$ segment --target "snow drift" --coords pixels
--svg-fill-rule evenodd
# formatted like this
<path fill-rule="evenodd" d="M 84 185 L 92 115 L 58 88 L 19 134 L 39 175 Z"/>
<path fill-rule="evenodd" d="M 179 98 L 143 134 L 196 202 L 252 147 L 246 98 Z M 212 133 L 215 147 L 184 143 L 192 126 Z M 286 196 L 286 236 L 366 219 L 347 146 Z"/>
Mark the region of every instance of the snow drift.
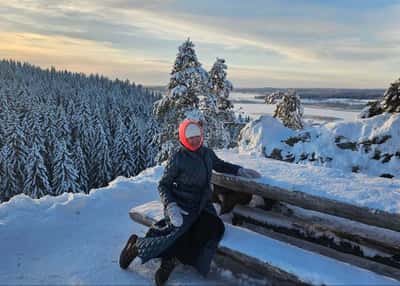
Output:
<path fill-rule="evenodd" d="M 385 113 L 368 119 L 357 119 L 353 121 L 327 123 L 320 126 L 309 126 L 302 130 L 296 131 L 287 128 L 277 119 L 267 115 L 263 116 L 251 122 L 242 130 L 239 145 L 239 151 L 260 154 L 265 157 L 301 164 L 309 164 L 341 169 L 350 172 L 358 172 L 373 176 L 378 176 L 390 178 L 395 177 L 400 178 L 400 114 Z"/>

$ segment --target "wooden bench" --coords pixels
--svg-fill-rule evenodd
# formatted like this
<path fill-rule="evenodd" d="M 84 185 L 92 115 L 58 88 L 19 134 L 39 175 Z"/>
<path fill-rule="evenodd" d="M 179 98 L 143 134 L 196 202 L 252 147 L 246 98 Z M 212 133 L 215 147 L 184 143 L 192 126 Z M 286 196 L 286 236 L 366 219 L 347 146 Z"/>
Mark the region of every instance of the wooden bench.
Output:
<path fill-rule="evenodd" d="M 257 278 L 262 277 L 267 278 L 270 283 L 279 285 L 284 284 L 290 284 L 333 285 L 338 284 L 347 285 L 356 283 L 361 285 L 400 285 L 399 281 L 363 269 L 302 248 L 280 241 L 275 238 L 262 235 L 255 232 L 225 223 L 226 231 L 218 249 L 218 253 L 215 259 L 216 264 L 222 267 L 230 269 L 234 273 L 240 272 Z M 153 201 L 140 206 L 135 207 L 130 210 L 129 215 L 134 221 L 147 226 L 162 218 L 163 212 L 161 203 L 157 201 Z"/>

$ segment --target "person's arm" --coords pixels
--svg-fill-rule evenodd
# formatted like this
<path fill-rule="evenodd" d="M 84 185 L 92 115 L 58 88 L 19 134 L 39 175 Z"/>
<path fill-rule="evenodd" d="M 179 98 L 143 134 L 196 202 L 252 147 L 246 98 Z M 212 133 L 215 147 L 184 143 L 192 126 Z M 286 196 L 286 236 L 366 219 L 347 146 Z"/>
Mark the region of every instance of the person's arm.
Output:
<path fill-rule="evenodd" d="M 159 182 L 158 186 L 158 190 L 160 197 L 160 199 L 164 206 L 165 207 L 169 204 L 175 202 L 171 191 L 173 182 L 178 175 L 179 174 L 178 159 L 178 153 L 176 152 L 168 159 L 163 175 Z"/>
<path fill-rule="evenodd" d="M 213 170 L 214 170 L 221 173 L 226 173 L 236 175 L 239 169 L 242 168 L 240 165 L 233 164 L 222 160 L 216 156 L 215 152 L 211 149 L 210 148 L 213 165 Z"/>

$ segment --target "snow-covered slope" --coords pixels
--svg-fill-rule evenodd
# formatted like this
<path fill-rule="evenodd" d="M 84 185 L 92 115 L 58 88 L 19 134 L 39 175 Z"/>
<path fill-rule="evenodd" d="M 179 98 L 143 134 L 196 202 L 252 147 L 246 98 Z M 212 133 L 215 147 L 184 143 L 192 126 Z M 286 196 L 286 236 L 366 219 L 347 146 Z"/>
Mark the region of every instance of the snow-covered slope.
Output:
<path fill-rule="evenodd" d="M 127 238 L 132 232 L 143 234 L 146 228 L 132 222 L 127 213 L 133 207 L 154 200 L 158 200 L 157 184 L 163 172 L 163 165 L 145 170 L 137 176 L 132 178 L 117 177 L 108 187 L 94 190 L 89 195 L 65 193 L 58 197 L 46 196 L 40 199 L 32 199 L 24 195 L 17 195 L 7 202 L 0 205 L 0 284 L 86 284 L 105 284 L 112 285 L 131 284 L 152 285 L 154 270 L 159 263 L 153 261 L 143 265 L 135 263 L 125 272 L 118 267 L 118 256 Z M 241 154 L 234 150 L 225 150 L 216 152 L 221 159 L 259 170 L 264 176 L 259 180 L 277 185 L 295 188 L 313 193 L 367 206 L 379 208 L 400 214 L 400 180 L 389 180 L 381 178 L 371 178 L 361 174 L 345 173 L 337 169 L 319 168 L 312 166 L 302 166 L 274 160 L 261 158 L 255 155 Z M 189 268 L 179 267 L 171 278 L 171 282 L 183 285 L 197 283 L 202 285 L 219 283 L 230 284 L 246 284 L 254 281 L 246 279 L 238 280 L 215 269 L 210 278 L 206 280 Z M 229 243 L 244 243 L 245 239 L 237 239 L 233 237 L 227 237 Z M 274 258 L 279 257 L 279 250 Z M 251 246 L 243 245 L 244 249 Z"/>
<path fill-rule="evenodd" d="M 268 115 L 262 116 L 248 124 L 242 131 L 238 149 L 242 152 L 257 153 L 267 157 L 302 164 L 310 164 L 341 169 L 347 172 L 359 172 L 374 176 L 393 177 L 400 178 L 400 114 L 393 114 L 385 113 L 374 117 L 344 122 L 332 122 L 316 127 L 307 127 L 303 130 L 294 131 L 285 127 L 276 119 Z"/>

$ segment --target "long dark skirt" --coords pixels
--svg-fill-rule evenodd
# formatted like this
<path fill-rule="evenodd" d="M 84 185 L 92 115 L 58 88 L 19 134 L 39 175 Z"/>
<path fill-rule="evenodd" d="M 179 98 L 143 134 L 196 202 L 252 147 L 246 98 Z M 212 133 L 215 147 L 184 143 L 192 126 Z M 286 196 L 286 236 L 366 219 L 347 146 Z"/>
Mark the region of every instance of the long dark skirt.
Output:
<path fill-rule="evenodd" d="M 218 241 L 221 239 L 224 233 L 225 229 L 224 225 L 220 218 L 205 211 L 203 211 L 198 218 L 183 235 L 178 238 L 174 243 L 159 256 L 161 258 L 168 258 L 175 257 L 183 264 L 195 266 L 195 263 L 206 245 L 210 240 Z"/>

